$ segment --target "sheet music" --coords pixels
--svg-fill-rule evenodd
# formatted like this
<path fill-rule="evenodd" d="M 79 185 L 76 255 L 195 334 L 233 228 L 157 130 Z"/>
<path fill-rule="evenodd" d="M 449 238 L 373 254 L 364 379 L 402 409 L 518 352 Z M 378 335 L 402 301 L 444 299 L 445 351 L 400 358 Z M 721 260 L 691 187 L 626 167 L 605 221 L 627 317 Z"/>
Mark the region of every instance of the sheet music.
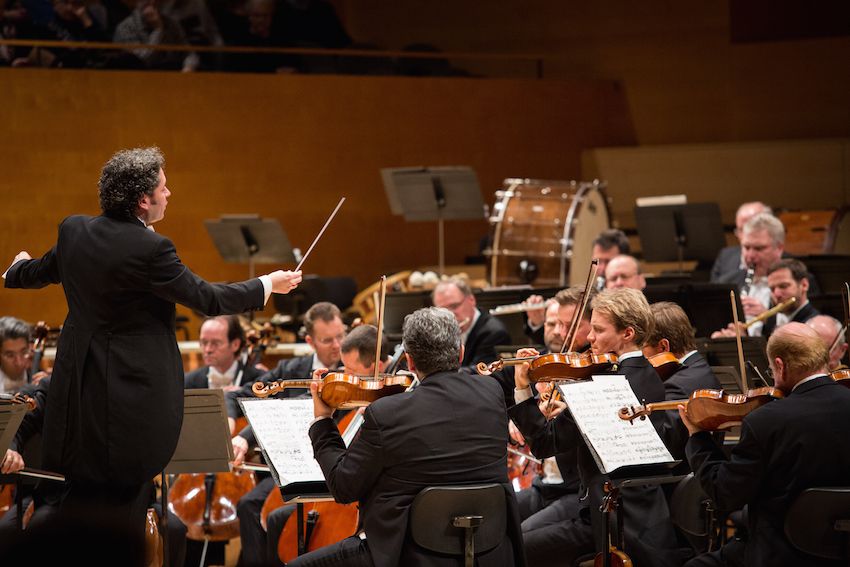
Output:
<path fill-rule="evenodd" d="M 244 398 L 239 401 L 279 486 L 283 486 L 296 482 L 324 482 L 324 477 L 319 465 L 313 456 L 313 449 L 308 433 L 309 427 L 314 418 L 312 399 L 260 399 Z"/>
<path fill-rule="evenodd" d="M 638 406 L 639 402 L 624 376 L 595 376 L 589 381 L 560 384 L 559 389 L 602 472 L 608 473 L 622 466 L 670 462 L 674 460 L 649 420 L 635 420 L 632 424 L 618 417 L 618 410 L 625 406 Z"/>

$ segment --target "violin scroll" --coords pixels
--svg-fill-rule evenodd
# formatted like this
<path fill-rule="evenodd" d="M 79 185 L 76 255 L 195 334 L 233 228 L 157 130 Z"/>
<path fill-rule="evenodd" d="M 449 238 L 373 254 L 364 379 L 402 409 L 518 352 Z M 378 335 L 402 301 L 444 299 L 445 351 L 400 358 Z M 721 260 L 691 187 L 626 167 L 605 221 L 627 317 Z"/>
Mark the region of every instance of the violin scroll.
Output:
<path fill-rule="evenodd" d="M 504 367 L 504 361 L 500 359 L 493 362 L 489 364 L 483 362 L 479 362 L 476 366 L 477 374 L 484 375 L 491 375 L 492 373 L 501 369 Z"/>

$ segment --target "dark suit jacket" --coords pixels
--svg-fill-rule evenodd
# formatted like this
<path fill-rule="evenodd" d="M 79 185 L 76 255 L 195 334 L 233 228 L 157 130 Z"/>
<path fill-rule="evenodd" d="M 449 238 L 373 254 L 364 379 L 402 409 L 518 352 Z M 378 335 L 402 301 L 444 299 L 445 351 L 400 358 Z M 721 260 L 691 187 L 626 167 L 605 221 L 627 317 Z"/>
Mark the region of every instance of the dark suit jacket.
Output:
<path fill-rule="evenodd" d="M 184 384 L 184 389 L 201 389 L 210 388 L 208 376 L 210 366 L 202 366 L 185 375 Z M 239 376 L 239 372 L 242 371 L 241 382 L 242 386 L 250 386 L 256 379 L 262 375 L 262 372 L 255 367 L 251 366 L 246 368 L 240 360 L 237 366 L 237 376 Z"/>
<path fill-rule="evenodd" d="M 693 354 L 685 361 L 680 369 L 664 382 L 665 400 L 687 400 L 695 390 L 706 389 L 722 389 L 719 381 L 712 371 L 710 366 L 703 356 L 698 352 Z M 689 470 L 685 456 L 685 448 L 689 435 L 677 411 L 663 411 L 664 418 L 659 432 L 674 459 L 684 461 L 673 474 L 687 474 Z"/>
<path fill-rule="evenodd" d="M 480 362 L 490 363 L 497 359 L 496 346 L 512 344 L 510 335 L 502 322 L 483 311 L 470 332 L 465 343 L 465 351 L 461 366 L 473 368 Z"/>
<path fill-rule="evenodd" d="M 798 322 L 805 323 L 810 319 L 820 314 L 811 302 L 809 302 L 800 309 L 797 312 L 792 319 L 793 322 Z M 764 325 L 762 329 L 762 336 L 768 338 L 776 329 L 777 316 L 774 315 L 764 321 Z"/>
<path fill-rule="evenodd" d="M 589 492 L 588 506 L 597 550 L 602 551 L 604 543 L 604 520 L 599 510 L 603 495 L 602 486 L 606 477 L 598 467 L 569 411 L 564 411 L 548 423 L 536 406 L 536 399 L 529 399 L 508 409 L 508 413 L 522 433 L 536 457 L 543 458 L 572 450 L 576 451 L 578 468 L 582 484 Z M 621 502 L 624 518 L 626 550 L 636 565 L 677 566 L 682 562 L 676 550 L 678 546 L 664 495 L 657 486 L 623 488 Z M 625 359 L 613 373 L 625 375 L 637 398 L 647 402 L 664 400 L 664 388 L 655 370 L 644 356 Z M 653 413 L 650 418 L 658 430 L 664 415 Z"/>
<path fill-rule="evenodd" d="M 480 556 L 475 564 L 482 566 L 500 566 L 524 564 L 518 513 L 512 488 L 508 485 L 506 456 L 507 424 L 502 391 L 494 381 L 486 377 L 454 372 L 442 372 L 427 376 L 414 391 L 382 398 L 370 405 L 364 415 L 365 420 L 358 437 L 347 451 L 333 420 L 325 419 L 317 422 L 309 429 L 315 456 L 321 467 L 331 492 L 337 501 L 344 503 L 358 501 L 371 555 L 376 567 L 458 565 L 457 559 L 432 554 L 414 544 L 407 533 L 410 506 L 415 496 L 425 487 L 436 485 L 500 483 L 505 487 L 509 501 L 508 521 L 509 537 L 492 551 Z"/>
<path fill-rule="evenodd" d="M 746 275 L 746 271 L 740 269 L 742 252 L 740 246 L 729 246 L 721 249 L 711 269 L 710 281 L 713 283 L 735 283 L 738 288 L 743 284 Z"/>
<path fill-rule="evenodd" d="M 850 391 L 824 375 L 800 386 L 784 399 L 774 401 L 750 413 L 743 421 L 740 442 L 733 448 L 729 460 L 707 431 L 692 435 L 687 445 L 687 456 L 704 489 L 721 510 L 736 510 L 748 504 L 749 539 L 746 551 L 746 564 L 754 566 L 791 567 L 846 565 L 846 562 L 832 562 L 802 554 L 793 547 L 785 536 L 784 523 L 787 510 L 801 491 L 811 487 L 847 486 L 850 460 Z"/>
<path fill-rule="evenodd" d="M 183 367 L 175 336 L 175 302 L 209 315 L 235 313 L 263 307 L 263 286 L 259 279 L 228 285 L 207 283 L 182 264 L 170 239 L 146 229 L 138 219 L 72 216 L 60 224 L 57 244 L 41 258 L 18 262 L 8 271 L 6 287 L 39 288 L 52 283 L 62 283 L 69 309 L 59 340 L 44 427 L 44 467 L 83 482 L 136 485 L 149 481 L 167 464 L 176 446 L 183 417 Z"/>

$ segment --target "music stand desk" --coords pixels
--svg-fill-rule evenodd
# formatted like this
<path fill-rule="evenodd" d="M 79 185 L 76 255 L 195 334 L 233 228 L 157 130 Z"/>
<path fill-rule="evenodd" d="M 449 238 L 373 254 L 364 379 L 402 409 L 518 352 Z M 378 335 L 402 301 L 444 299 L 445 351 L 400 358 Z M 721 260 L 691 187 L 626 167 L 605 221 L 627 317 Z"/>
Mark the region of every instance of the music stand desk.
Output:
<path fill-rule="evenodd" d="M 276 219 L 263 219 L 256 215 L 225 215 L 218 219 L 208 219 L 204 221 L 207 230 L 222 259 L 227 263 L 247 263 L 249 267 L 249 279 L 254 278 L 254 264 L 259 263 L 279 264 L 296 261 L 289 239 Z"/>

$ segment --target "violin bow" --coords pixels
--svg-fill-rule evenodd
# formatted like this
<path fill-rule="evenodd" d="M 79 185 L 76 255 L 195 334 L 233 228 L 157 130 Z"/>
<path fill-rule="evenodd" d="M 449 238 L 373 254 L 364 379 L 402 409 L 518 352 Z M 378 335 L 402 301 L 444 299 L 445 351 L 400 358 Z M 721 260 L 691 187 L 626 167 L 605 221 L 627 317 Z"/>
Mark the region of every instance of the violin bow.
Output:
<path fill-rule="evenodd" d="M 295 271 L 299 271 L 307 258 L 338 211 L 346 199 L 345 197 L 342 197 L 335 208 L 332 212 L 322 228 L 317 235 L 305 254 L 302 257 L 295 269 Z"/>
<path fill-rule="evenodd" d="M 381 360 L 382 336 L 383 328 L 383 320 L 385 303 L 386 287 L 386 275 L 382 275 L 380 282 L 380 304 L 377 319 L 377 334 L 376 349 L 375 364 L 374 379 L 377 381 L 379 377 L 379 363 Z"/>
<path fill-rule="evenodd" d="M 599 260 L 594 258 L 591 262 L 586 284 L 581 303 L 580 308 L 575 311 L 567 334 L 561 349 L 561 353 L 565 352 L 565 348 L 569 343 L 569 348 L 566 352 L 572 352 L 577 331 L 589 300 L 590 291 L 597 274 Z"/>
<path fill-rule="evenodd" d="M 746 376 L 746 370 L 739 321 L 735 291 L 730 289 L 730 295 L 734 325 L 736 336 L 736 340 L 741 376 L 741 392 L 747 392 L 748 388 L 748 382 Z"/>

